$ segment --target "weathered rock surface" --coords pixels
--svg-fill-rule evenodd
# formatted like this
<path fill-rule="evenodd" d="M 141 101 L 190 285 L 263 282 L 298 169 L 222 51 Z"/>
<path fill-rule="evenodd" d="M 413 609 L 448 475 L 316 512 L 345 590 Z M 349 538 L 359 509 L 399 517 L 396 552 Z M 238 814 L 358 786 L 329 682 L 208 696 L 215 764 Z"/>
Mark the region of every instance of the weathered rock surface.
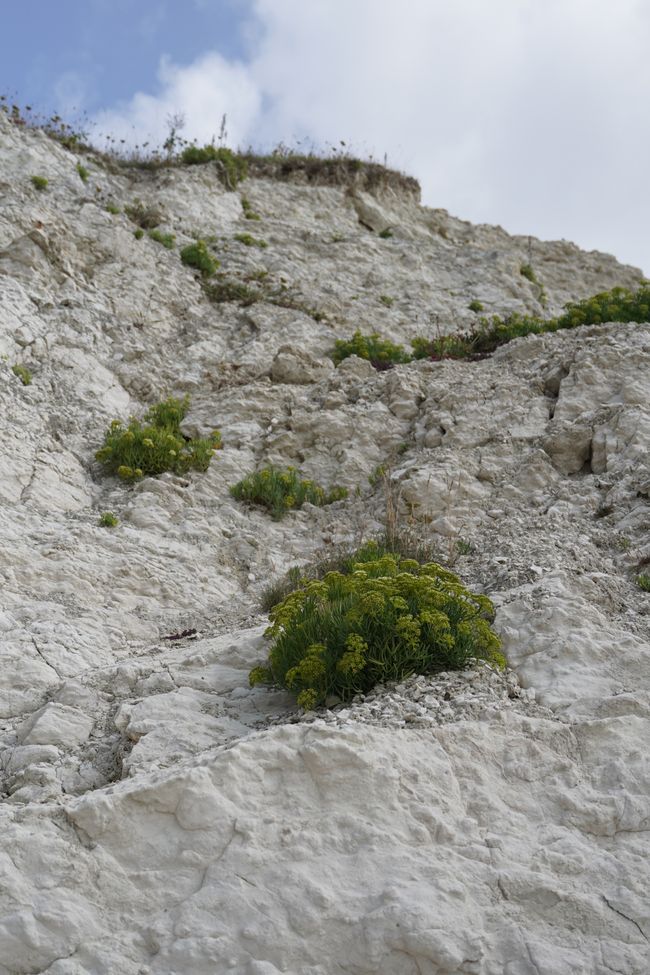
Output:
<path fill-rule="evenodd" d="M 0 115 L 0 427 L 3 465 L 0 483 L 0 642 L 0 975 L 213 975 L 216 971 L 256 975 L 646 975 L 650 968 L 650 772 L 650 598 L 633 581 L 650 561 L 650 325 L 603 325 L 516 341 L 482 362 L 419 362 L 380 372 L 354 357 L 334 369 L 328 355 L 335 339 L 360 328 L 399 341 L 472 323 L 469 300 L 480 299 L 488 312 L 541 311 L 541 290 L 519 273 L 532 260 L 553 312 L 569 300 L 641 280 L 641 272 L 564 242 L 531 241 L 418 206 L 414 193 L 250 179 L 236 193 L 224 190 L 211 167 L 112 172 L 90 157 L 88 183 L 78 179 L 75 157 L 38 132 L 21 131 Z M 298 716 L 289 694 L 248 686 L 247 673 L 266 654 L 258 595 L 268 582 L 321 548 L 380 530 L 386 504 L 376 467 L 388 467 L 400 513 L 467 581 L 492 596 L 510 669 L 412 679 L 330 711 Z M 93 457 L 109 422 L 172 394 L 192 396 L 187 435 L 221 429 L 225 446 L 206 473 L 145 479 L 132 488 L 102 475 Z M 309 505 L 278 523 L 231 500 L 227 487 L 261 463 L 294 464 L 320 482 L 350 487 L 350 499 L 321 509 Z M 213 304 L 177 253 L 196 234 L 212 238 L 225 275 L 283 300 Z M 136 237 L 128 217 L 105 210 L 137 199 L 158 207 L 176 250 Z M 245 247 L 234 235 L 251 231 L 240 204 L 244 192 L 261 218 L 253 230 L 269 247 Z M 34 379 L 27 387 L 10 370 L 15 362 L 26 365 Z M 97 525 L 107 509 L 120 518 L 113 531 Z M 48 190 L 38 194 L 28 177 L 47 176 Z"/>

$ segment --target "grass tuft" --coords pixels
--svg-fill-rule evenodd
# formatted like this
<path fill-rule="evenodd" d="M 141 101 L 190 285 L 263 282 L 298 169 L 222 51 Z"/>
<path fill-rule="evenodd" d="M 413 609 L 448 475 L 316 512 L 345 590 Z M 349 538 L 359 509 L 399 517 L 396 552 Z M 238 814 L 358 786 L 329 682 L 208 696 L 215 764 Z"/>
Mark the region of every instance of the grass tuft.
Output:
<path fill-rule="evenodd" d="M 321 506 L 346 498 L 348 494 L 347 489 L 336 486 L 327 491 L 323 487 L 308 479 L 303 479 L 298 471 L 293 467 L 288 467 L 284 470 L 269 467 L 250 474 L 229 489 L 232 498 L 266 508 L 275 520 L 279 520 L 287 511 L 299 509 L 306 502 Z"/>
<path fill-rule="evenodd" d="M 201 147 L 191 144 L 183 150 L 180 157 L 181 162 L 186 165 L 200 165 L 212 162 L 217 164 L 217 170 L 222 183 L 230 190 L 234 190 L 238 183 L 245 179 L 247 174 L 247 162 L 240 155 L 225 147 L 217 147 L 211 144 Z"/>
<path fill-rule="evenodd" d="M 172 250 L 175 244 L 175 235 L 168 233 L 163 233 L 157 229 L 149 230 L 148 236 L 153 240 L 159 243 L 167 249 Z"/>
<path fill-rule="evenodd" d="M 21 381 L 24 387 L 30 385 L 32 381 L 32 375 L 28 368 L 22 364 L 16 363 L 11 367 L 13 372 Z"/>
<path fill-rule="evenodd" d="M 235 235 L 234 239 L 248 247 L 254 246 L 263 249 L 267 248 L 268 244 L 265 240 L 256 238 L 247 233 L 241 233 Z"/>
<path fill-rule="evenodd" d="M 146 204 L 142 201 L 137 199 L 124 207 L 124 212 L 130 220 L 144 230 L 151 230 L 158 226 L 162 220 L 162 213 L 159 208 L 153 205 Z"/>
<path fill-rule="evenodd" d="M 377 333 L 365 336 L 357 329 L 349 340 L 336 340 L 332 358 L 337 365 L 349 356 L 355 355 L 370 362 L 378 369 L 387 368 L 397 363 L 406 363 L 411 361 L 412 356 L 407 353 L 402 346 L 381 338 Z"/>

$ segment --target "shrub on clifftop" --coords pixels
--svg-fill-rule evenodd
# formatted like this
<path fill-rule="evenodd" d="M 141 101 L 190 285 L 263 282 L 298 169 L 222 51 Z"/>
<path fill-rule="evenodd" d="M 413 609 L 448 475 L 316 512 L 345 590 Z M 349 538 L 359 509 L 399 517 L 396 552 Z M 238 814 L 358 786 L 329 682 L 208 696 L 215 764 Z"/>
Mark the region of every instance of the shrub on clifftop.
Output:
<path fill-rule="evenodd" d="M 435 563 L 424 564 L 387 554 L 375 561 L 358 562 L 349 574 L 334 572 L 295 591 L 271 610 L 267 636 L 273 640 L 267 666 L 255 668 L 250 675 L 250 684 L 271 683 L 296 692 L 298 705 L 308 710 L 324 702 L 329 694 L 346 700 L 382 681 L 401 680 L 415 673 L 423 674 L 466 667 L 474 657 L 503 666 L 504 660 L 499 651 L 500 641 L 489 625 L 494 609 L 488 597 L 468 591 L 456 576 Z"/>
<path fill-rule="evenodd" d="M 181 154 L 181 162 L 187 165 L 199 165 L 211 162 L 217 163 L 221 180 L 227 188 L 234 189 L 237 184 L 247 176 L 247 162 L 239 155 L 234 153 L 226 147 L 217 147 L 212 144 L 208 144 L 202 147 L 191 145 L 187 146 Z"/>
<path fill-rule="evenodd" d="M 208 438 L 189 440 L 180 432 L 180 426 L 189 406 L 189 396 L 182 399 L 170 398 L 150 408 L 145 415 L 142 422 L 131 416 L 126 428 L 119 419 L 112 422 L 105 436 L 104 444 L 95 456 L 104 466 L 108 473 L 116 474 L 125 481 L 136 481 L 145 476 L 158 474 L 169 471 L 179 474 L 187 473 L 191 469 L 206 471 L 214 452 L 221 447 L 221 435 L 217 430 Z"/>

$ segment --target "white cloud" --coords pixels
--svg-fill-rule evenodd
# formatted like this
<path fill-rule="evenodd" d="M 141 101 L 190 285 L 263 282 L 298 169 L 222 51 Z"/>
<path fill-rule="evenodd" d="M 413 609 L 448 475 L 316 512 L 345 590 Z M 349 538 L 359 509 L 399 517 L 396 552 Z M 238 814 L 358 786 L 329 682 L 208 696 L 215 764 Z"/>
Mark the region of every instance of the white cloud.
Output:
<path fill-rule="evenodd" d="M 218 135 L 223 114 L 227 115 L 229 136 L 232 144 L 244 143 L 254 121 L 258 118 L 261 104 L 261 93 L 245 64 L 230 62 L 217 53 L 208 53 L 186 67 L 180 67 L 163 58 L 160 64 L 158 76 L 160 91 L 155 95 L 137 93 L 129 103 L 98 113 L 94 118 L 98 134 L 95 138 L 101 144 L 103 135 L 109 134 L 130 144 L 147 142 L 161 146 L 168 131 L 167 118 L 176 114 L 184 115 L 186 122 L 183 136 L 206 143 Z"/>
<path fill-rule="evenodd" d="M 515 232 L 573 239 L 584 246 L 605 249 L 650 271 L 650 245 L 645 238 L 650 212 L 646 189 L 650 144 L 644 116 L 650 90 L 650 6 L 636 0 L 490 0 L 401 0 L 255 0 L 247 30 L 251 51 L 247 63 L 229 62 L 217 54 L 208 54 L 186 68 L 162 62 L 158 95 L 137 94 L 129 104 L 101 116 L 101 127 L 125 134 L 131 125 L 160 139 L 168 113 L 181 110 L 187 117 L 186 134 L 203 142 L 217 132 L 222 112 L 227 112 L 231 144 L 271 145 L 303 138 L 320 145 L 346 143 L 413 172 L 422 182 L 424 201 L 470 219 L 500 223 Z"/>

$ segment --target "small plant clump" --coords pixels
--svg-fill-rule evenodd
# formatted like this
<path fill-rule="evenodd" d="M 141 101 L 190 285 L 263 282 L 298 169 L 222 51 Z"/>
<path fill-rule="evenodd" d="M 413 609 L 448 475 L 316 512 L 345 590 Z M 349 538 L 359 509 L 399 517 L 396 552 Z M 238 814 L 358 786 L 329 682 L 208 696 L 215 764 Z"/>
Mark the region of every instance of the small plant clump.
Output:
<path fill-rule="evenodd" d="M 136 240 L 141 240 L 144 236 L 144 230 L 141 228 L 139 228 L 135 230 L 133 235 Z"/>
<path fill-rule="evenodd" d="M 206 296 L 215 303 L 237 302 L 243 307 L 248 307 L 262 299 L 263 295 L 259 290 L 250 287 L 246 284 L 237 280 L 220 277 L 216 281 L 206 282 L 204 289 Z"/>
<path fill-rule="evenodd" d="M 459 538 L 456 542 L 456 549 L 459 555 L 466 556 L 474 553 L 475 549 L 473 544 L 465 539 Z"/>
<path fill-rule="evenodd" d="M 324 703 L 330 694 L 344 701 L 383 682 L 401 680 L 413 674 L 426 674 L 467 667 L 473 659 L 482 659 L 500 667 L 505 664 L 498 638 L 489 625 L 495 613 L 489 598 L 466 589 L 457 576 L 435 563 L 424 564 L 387 554 L 374 560 L 357 562 L 350 573 L 332 572 L 291 593 L 271 610 L 267 637 L 273 641 L 266 666 L 256 667 L 249 673 L 251 686 L 261 683 L 274 684 L 294 692 L 299 706 L 308 710 Z"/>
<path fill-rule="evenodd" d="M 214 162 L 219 164 L 219 170 L 222 181 L 227 188 L 234 190 L 237 184 L 247 177 L 247 161 L 226 147 L 217 147 L 211 143 L 201 147 L 194 145 L 187 146 L 181 154 L 181 162 L 187 165 L 196 165 Z"/>
<path fill-rule="evenodd" d="M 196 242 L 185 247 L 181 250 L 180 255 L 183 264 L 195 268 L 200 271 L 203 277 L 208 277 L 212 276 L 220 265 L 218 261 L 210 253 L 204 239 L 198 239 Z"/>
<path fill-rule="evenodd" d="M 392 307 L 395 301 L 395 298 L 391 296 L 383 294 L 379 296 L 379 301 L 385 306 L 389 308 Z"/>
<path fill-rule="evenodd" d="M 265 240 L 256 238 L 247 233 L 235 234 L 235 240 L 247 246 L 255 246 L 264 249 L 268 247 L 268 244 Z"/>
<path fill-rule="evenodd" d="M 78 163 L 76 167 L 77 172 L 81 180 L 85 183 L 88 181 L 90 174 L 89 170 L 80 163 Z"/>
<path fill-rule="evenodd" d="M 637 578 L 637 584 L 640 589 L 645 592 L 650 593 L 650 574 L 642 573 Z"/>
<path fill-rule="evenodd" d="M 21 364 L 17 363 L 12 366 L 12 371 L 21 381 L 24 387 L 30 385 L 32 381 L 32 375 L 28 368 Z"/>
<path fill-rule="evenodd" d="M 175 244 L 175 235 L 168 233 L 163 233 L 156 229 L 148 231 L 148 236 L 153 240 L 157 242 L 167 249 L 172 250 Z"/>
<path fill-rule="evenodd" d="M 484 306 L 482 302 L 477 299 L 473 299 L 468 306 L 469 310 L 476 313 L 480 313 L 484 310 Z"/>
<path fill-rule="evenodd" d="M 306 501 L 320 507 L 348 497 L 348 490 L 342 487 L 335 486 L 328 491 L 310 479 L 303 479 L 297 469 L 290 466 L 283 470 L 270 467 L 248 475 L 230 488 L 230 495 L 237 500 L 247 502 L 267 508 L 275 520 L 279 520 L 287 511 L 300 509 Z"/>
<path fill-rule="evenodd" d="M 32 175 L 30 178 L 33 186 L 40 192 L 42 192 L 46 190 L 49 184 L 48 178 L 38 175 Z"/>
<path fill-rule="evenodd" d="M 108 203 L 106 206 L 106 211 L 113 215 L 117 215 L 121 213 L 120 208 L 116 205 L 112 203 Z"/>
<path fill-rule="evenodd" d="M 601 324 L 609 322 L 636 323 L 650 322 L 650 282 L 645 281 L 635 292 L 623 287 L 615 287 L 611 291 L 599 293 L 587 299 L 567 304 L 563 315 L 549 321 L 557 323 L 556 328 L 571 328 L 583 325 Z"/>
<path fill-rule="evenodd" d="M 381 230 L 378 234 L 379 238 L 384 239 L 389 239 L 394 236 L 393 232 L 391 228 L 388 227 Z"/>
<path fill-rule="evenodd" d="M 256 221 L 260 221 L 261 219 L 260 215 L 254 211 L 252 206 L 250 202 L 247 197 L 243 196 L 241 199 L 241 204 L 245 219 Z"/>
<path fill-rule="evenodd" d="M 180 425 L 189 407 L 189 396 L 180 399 L 172 397 L 150 408 L 141 421 L 132 416 L 126 426 L 120 420 L 113 420 L 105 436 L 104 443 L 95 456 L 110 474 L 116 474 L 123 480 L 130 482 L 136 481 L 145 476 L 153 476 L 169 471 L 179 474 L 185 474 L 191 469 L 206 471 L 215 451 L 221 448 L 221 435 L 217 430 L 208 438 L 188 439 L 181 433 Z"/>
<path fill-rule="evenodd" d="M 554 318 L 546 319 L 514 313 L 504 319 L 498 316 L 480 319 L 478 325 L 469 332 L 441 336 L 434 339 L 419 337 L 411 341 L 414 359 L 466 358 L 490 354 L 500 346 L 514 339 L 532 334 L 540 334 L 587 325 L 602 324 L 609 322 L 650 322 L 650 283 L 644 283 L 634 292 L 624 287 L 617 287 L 580 301 L 568 303 L 563 314 Z"/>
<path fill-rule="evenodd" d="M 527 263 L 520 266 L 520 274 L 532 283 L 537 284 L 538 282 L 535 272 L 531 264 Z"/>
<path fill-rule="evenodd" d="M 393 364 L 410 362 L 412 357 L 406 352 L 402 346 L 385 339 L 381 339 L 377 332 L 367 336 L 365 336 L 357 329 L 349 340 L 336 340 L 332 358 L 337 365 L 348 357 L 354 355 L 367 360 L 377 369 L 383 369 L 390 368 Z"/>
<path fill-rule="evenodd" d="M 157 207 L 143 203 L 143 201 L 136 199 L 132 203 L 125 206 L 124 211 L 131 221 L 144 230 L 151 230 L 158 226 L 162 220 L 162 212 Z"/>
<path fill-rule="evenodd" d="M 111 528 L 116 527 L 119 523 L 118 518 L 111 512 L 107 511 L 102 514 L 99 519 L 99 525 L 102 527 Z"/>

